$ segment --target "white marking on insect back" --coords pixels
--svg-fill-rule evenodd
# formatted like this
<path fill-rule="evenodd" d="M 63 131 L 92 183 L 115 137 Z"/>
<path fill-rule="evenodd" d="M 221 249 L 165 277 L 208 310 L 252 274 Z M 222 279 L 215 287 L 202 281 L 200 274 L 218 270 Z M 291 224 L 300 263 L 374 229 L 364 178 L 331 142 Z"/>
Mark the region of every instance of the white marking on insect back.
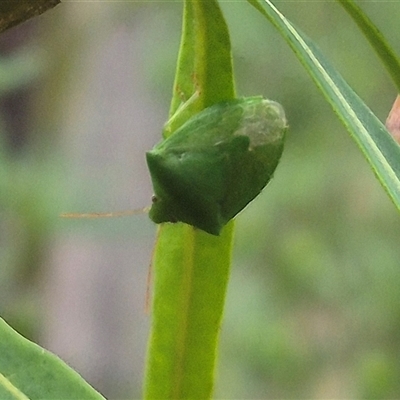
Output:
<path fill-rule="evenodd" d="M 250 137 L 250 150 L 256 147 L 270 143 L 281 141 L 284 134 L 287 123 L 284 111 L 281 105 L 273 101 L 267 100 L 261 100 L 263 101 L 245 106 L 239 129 L 233 134 L 238 135 L 244 135 Z"/>

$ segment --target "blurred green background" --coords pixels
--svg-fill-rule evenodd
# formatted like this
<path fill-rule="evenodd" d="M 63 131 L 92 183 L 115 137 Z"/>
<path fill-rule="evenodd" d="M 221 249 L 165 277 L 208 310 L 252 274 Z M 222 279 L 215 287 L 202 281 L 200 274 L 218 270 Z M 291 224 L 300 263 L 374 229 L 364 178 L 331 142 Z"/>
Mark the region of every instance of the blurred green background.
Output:
<path fill-rule="evenodd" d="M 150 317 L 145 313 L 146 279 L 156 230 L 145 214 L 127 218 L 94 220 L 65 220 L 58 217 L 61 212 L 91 212 L 141 208 L 149 205 L 152 191 L 143 153 L 159 140 L 162 126 L 167 117 L 180 35 L 181 2 L 64 2 L 52 11 L 0 35 L 0 313 L 13 327 L 62 357 L 109 399 L 139 398 Z M 400 398 L 400 258 L 398 214 L 349 136 L 279 35 L 245 2 L 221 2 L 231 31 L 238 95 L 264 95 L 285 105 L 290 127 L 283 157 L 271 185 L 237 218 L 234 260 L 221 339 L 215 397 L 220 399 L 349 398 L 377 399 Z M 345 12 L 334 2 L 275 2 L 282 12 L 320 45 L 321 49 L 383 122 L 397 93 L 379 62 Z M 400 9 L 396 2 L 361 2 L 363 8 L 398 50 Z"/>

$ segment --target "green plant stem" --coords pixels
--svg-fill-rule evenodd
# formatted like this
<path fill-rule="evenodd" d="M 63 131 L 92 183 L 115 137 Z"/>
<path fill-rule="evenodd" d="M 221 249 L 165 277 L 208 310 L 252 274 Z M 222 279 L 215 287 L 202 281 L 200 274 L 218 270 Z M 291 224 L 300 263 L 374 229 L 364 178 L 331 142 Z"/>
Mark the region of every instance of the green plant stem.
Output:
<path fill-rule="evenodd" d="M 152 325 L 148 347 L 144 393 L 145 399 L 207 399 L 211 397 L 214 383 L 214 373 L 218 339 L 230 268 L 233 231 L 233 221 L 223 229 L 219 237 L 212 236 L 185 224 L 163 224 L 159 227 L 153 263 L 154 273 L 154 297 L 152 307 Z M 230 43 L 227 27 L 218 4 L 215 0 L 187 0 L 184 6 L 183 29 L 170 114 L 174 114 L 182 102 L 195 95 L 195 100 L 185 111 L 184 118 L 179 120 L 180 124 L 206 107 L 218 102 L 235 98 Z M 175 124 L 166 134 L 171 134 L 179 126 Z"/>

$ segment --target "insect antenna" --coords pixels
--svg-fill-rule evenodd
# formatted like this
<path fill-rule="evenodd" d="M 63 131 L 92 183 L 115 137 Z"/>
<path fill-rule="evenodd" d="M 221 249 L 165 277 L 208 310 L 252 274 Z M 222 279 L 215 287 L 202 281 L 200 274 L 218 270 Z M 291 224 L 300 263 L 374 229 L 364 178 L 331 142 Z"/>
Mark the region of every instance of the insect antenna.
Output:
<path fill-rule="evenodd" d="M 129 210 L 116 212 L 109 212 L 79 213 L 61 213 L 60 216 L 62 218 L 68 218 L 73 219 L 84 218 L 88 219 L 95 218 L 106 218 L 121 217 L 141 214 L 142 213 L 148 213 L 150 209 L 150 207 L 145 207 L 145 208 L 133 210 Z"/>

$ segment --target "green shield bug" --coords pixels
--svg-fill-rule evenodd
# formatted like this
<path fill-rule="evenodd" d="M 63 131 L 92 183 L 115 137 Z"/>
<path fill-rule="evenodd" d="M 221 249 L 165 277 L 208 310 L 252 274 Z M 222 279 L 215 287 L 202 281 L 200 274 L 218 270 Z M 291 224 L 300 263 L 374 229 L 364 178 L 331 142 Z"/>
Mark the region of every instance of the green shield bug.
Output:
<path fill-rule="evenodd" d="M 285 133 L 287 124 L 283 109 L 278 103 L 259 97 L 249 97 L 219 103 L 205 109 L 190 119 L 168 138 L 158 144 L 150 151 L 145 154 L 154 189 L 153 203 L 148 215 L 155 223 L 172 222 L 183 222 L 214 235 L 219 235 L 222 228 L 259 194 L 270 180 L 276 168 L 282 153 Z"/>

